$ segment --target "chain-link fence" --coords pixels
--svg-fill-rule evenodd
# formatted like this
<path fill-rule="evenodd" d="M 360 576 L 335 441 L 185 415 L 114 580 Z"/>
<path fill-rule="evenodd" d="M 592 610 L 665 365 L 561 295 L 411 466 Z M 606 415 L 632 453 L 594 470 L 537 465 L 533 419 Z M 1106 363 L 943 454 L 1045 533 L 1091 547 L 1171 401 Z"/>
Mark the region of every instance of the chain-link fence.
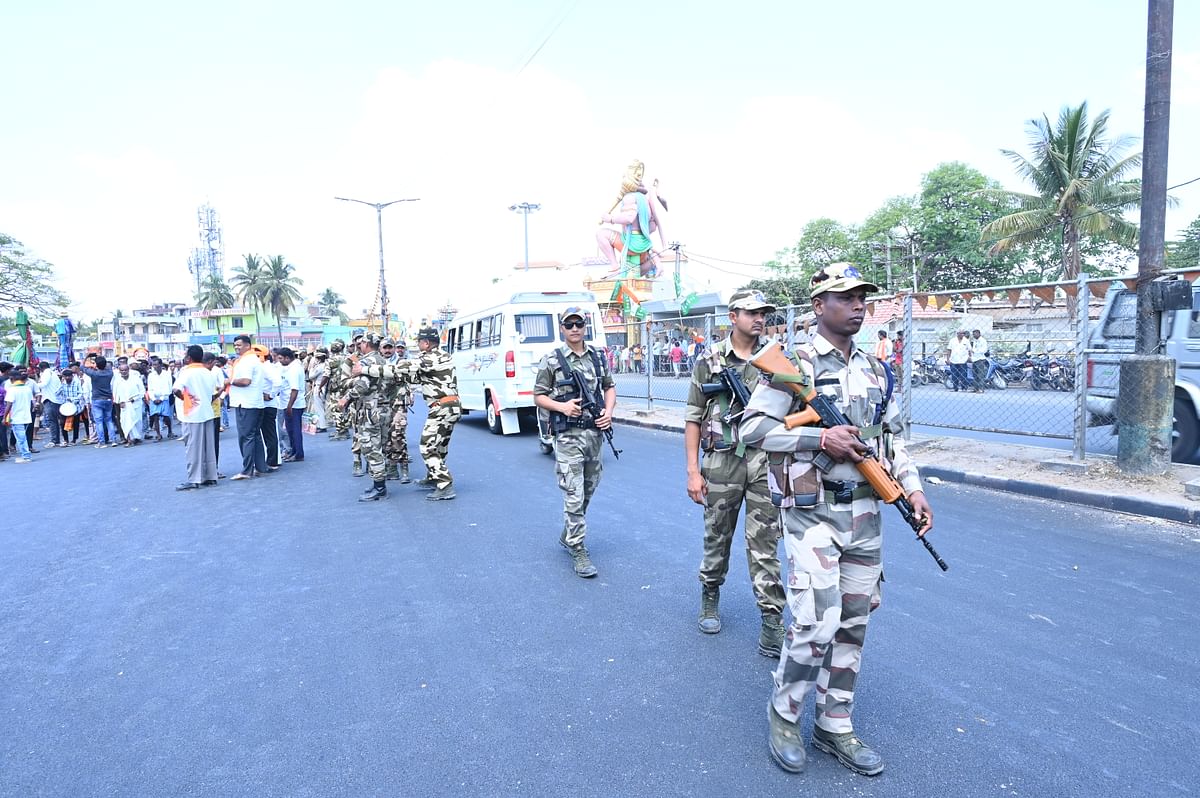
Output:
<path fill-rule="evenodd" d="M 1090 454 L 1116 454 L 1119 362 L 1133 350 L 1135 299 L 1133 280 L 1093 279 L 1083 275 L 1076 281 L 872 297 L 856 344 L 869 352 L 884 355 L 896 370 L 896 400 L 909 424 L 918 431 L 957 430 L 982 438 L 993 434 L 1021 437 L 1070 450 L 1078 460 Z M 686 402 L 691 368 L 706 346 L 729 334 L 728 315 L 709 314 L 693 316 L 658 316 L 630 325 L 624 343 L 610 347 L 619 396 L 653 409 L 656 403 L 677 407 Z M 1178 361 L 1175 413 L 1177 459 L 1189 459 L 1200 444 L 1200 310 L 1164 315 L 1164 351 Z M 787 306 L 768 319 L 768 333 L 791 349 L 815 329 L 807 306 Z"/>

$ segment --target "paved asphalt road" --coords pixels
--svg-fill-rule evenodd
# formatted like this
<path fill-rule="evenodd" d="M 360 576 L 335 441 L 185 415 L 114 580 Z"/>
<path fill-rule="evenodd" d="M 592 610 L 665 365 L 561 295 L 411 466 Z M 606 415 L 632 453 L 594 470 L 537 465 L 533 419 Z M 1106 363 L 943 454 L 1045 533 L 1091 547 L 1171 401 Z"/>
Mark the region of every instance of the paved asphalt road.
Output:
<path fill-rule="evenodd" d="M 592 550 L 601 577 L 580 581 L 556 541 L 560 506 L 550 458 L 538 453 L 534 436 L 495 437 L 473 416 L 456 431 L 450 460 L 460 499 L 428 504 L 415 486 L 395 487 L 387 503 L 359 505 L 345 445 L 311 440 L 307 460 L 263 479 L 186 493 L 172 491 L 182 474 L 182 446 L 165 442 L 128 450 L 46 451 L 31 465 L 0 464 L 0 489 L 9 511 L 0 531 L 0 794 L 7 796 L 283 796 L 442 795 L 1169 796 L 1200 791 L 1198 662 L 1200 545 L 1195 530 L 963 487 L 931 487 L 946 575 L 888 514 L 884 603 L 871 626 L 856 717 L 858 730 L 888 758 L 888 771 L 874 779 L 856 776 L 816 751 L 804 776 L 785 775 L 768 759 L 765 718 L 771 663 L 754 652 L 759 622 L 739 553 L 723 595 L 724 631 L 710 638 L 696 631 L 701 513 L 684 495 L 680 435 L 620 427 L 621 461 L 606 456 L 606 476 L 590 513 Z"/>

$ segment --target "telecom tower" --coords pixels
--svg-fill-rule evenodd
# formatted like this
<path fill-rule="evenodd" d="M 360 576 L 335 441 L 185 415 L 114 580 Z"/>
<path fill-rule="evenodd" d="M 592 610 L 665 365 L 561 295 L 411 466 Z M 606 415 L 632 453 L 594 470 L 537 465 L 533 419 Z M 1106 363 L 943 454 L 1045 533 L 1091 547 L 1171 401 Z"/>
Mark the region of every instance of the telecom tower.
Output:
<path fill-rule="evenodd" d="M 219 215 L 215 209 L 206 203 L 198 209 L 198 216 L 200 245 L 193 250 L 188 262 L 189 271 L 194 277 L 196 295 L 199 295 L 204 281 L 211 275 L 223 279 L 224 256 L 223 241 Z"/>

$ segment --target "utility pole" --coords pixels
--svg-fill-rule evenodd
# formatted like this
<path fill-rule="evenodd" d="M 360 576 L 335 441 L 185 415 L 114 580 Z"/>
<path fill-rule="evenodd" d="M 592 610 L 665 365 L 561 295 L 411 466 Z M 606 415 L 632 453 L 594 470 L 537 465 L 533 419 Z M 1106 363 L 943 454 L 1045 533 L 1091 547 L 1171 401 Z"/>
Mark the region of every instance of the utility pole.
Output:
<path fill-rule="evenodd" d="M 540 209 L 541 205 L 537 203 L 523 202 L 509 206 L 510 211 L 518 212 L 522 214 L 524 219 L 524 233 L 525 255 L 524 260 L 526 273 L 529 268 L 528 227 L 528 217 L 530 213 Z"/>
<path fill-rule="evenodd" d="M 382 232 L 382 210 L 391 205 L 404 202 L 412 202 L 419 201 L 419 198 L 400 199 L 383 203 L 374 203 L 352 198 L 334 197 L 335 200 L 354 202 L 372 207 L 376 210 L 377 216 L 378 241 L 379 249 L 379 284 L 381 319 L 381 332 L 385 338 L 388 334 L 389 323 L 388 306 L 384 262 L 384 256 Z"/>
<path fill-rule="evenodd" d="M 1164 260 L 1166 189 L 1168 157 L 1173 26 L 1173 0 L 1149 0 L 1144 117 L 1144 136 L 1135 353 L 1121 362 L 1118 401 L 1118 467 L 1126 473 L 1141 474 L 1162 473 L 1170 466 L 1174 409 L 1175 360 L 1160 354 L 1160 334 L 1161 302 L 1155 300 L 1155 279 L 1161 275 Z"/>
<path fill-rule="evenodd" d="M 891 257 L 891 235 L 885 234 L 884 242 L 885 252 L 885 260 L 887 283 L 886 289 L 889 294 L 893 292 L 893 279 Z"/>

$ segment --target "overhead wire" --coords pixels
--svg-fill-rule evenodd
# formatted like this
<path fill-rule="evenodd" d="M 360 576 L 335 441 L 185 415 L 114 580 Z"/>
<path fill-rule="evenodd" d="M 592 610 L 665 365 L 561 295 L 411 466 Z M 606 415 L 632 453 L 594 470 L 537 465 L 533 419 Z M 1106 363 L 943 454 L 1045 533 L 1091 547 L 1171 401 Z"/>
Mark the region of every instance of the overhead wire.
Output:
<path fill-rule="evenodd" d="M 565 12 L 559 17 L 550 30 L 542 40 L 516 71 L 518 77 L 529 66 L 559 29 L 574 10 L 578 4 L 580 0 L 572 0 Z"/>

